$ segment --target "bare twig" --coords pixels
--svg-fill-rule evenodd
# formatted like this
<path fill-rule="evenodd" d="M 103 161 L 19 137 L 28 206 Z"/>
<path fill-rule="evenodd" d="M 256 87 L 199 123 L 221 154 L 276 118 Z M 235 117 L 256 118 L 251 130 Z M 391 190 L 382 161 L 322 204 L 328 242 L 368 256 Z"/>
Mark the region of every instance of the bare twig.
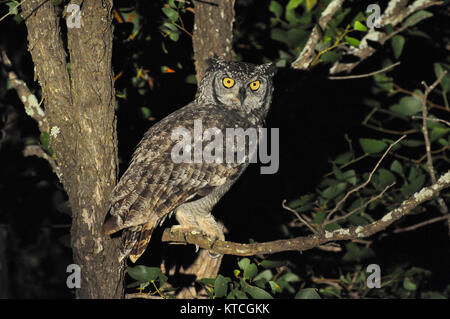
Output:
<path fill-rule="evenodd" d="M 15 89 L 19 98 L 23 104 L 26 114 L 35 120 L 38 124 L 41 132 L 48 132 L 48 122 L 44 110 L 42 109 L 38 100 L 34 94 L 32 94 L 25 82 L 18 77 L 16 73 L 12 69 L 12 64 L 4 50 L 1 50 L 1 61 L 8 71 L 8 78 L 11 82 L 11 86 Z"/>
<path fill-rule="evenodd" d="M 216 253 L 243 256 L 250 256 L 264 254 L 271 254 L 283 251 L 302 251 L 312 249 L 331 241 L 342 240 L 349 240 L 365 238 L 385 229 L 393 223 L 407 214 L 414 208 L 431 199 L 443 189 L 450 187 L 450 169 L 439 178 L 437 182 L 431 186 L 425 187 L 400 204 L 399 206 L 386 214 L 380 219 L 364 226 L 351 227 L 338 229 L 332 232 L 326 231 L 321 234 L 314 234 L 309 236 L 292 238 L 261 243 L 256 243 L 244 244 L 225 241 L 214 241 L 200 234 L 185 232 L 177 230 L 166 229 L 163 234 L 162 241 L 167 242 L 175 241 L 178 242 L 186 242 Z"/>
<path fill-rule="evenodd" d="M 341 206 L 347 199 L 350 195 L 358 191 L 366 186 L 371 180 L 373 176 L 373 175 L 385 157 L 389 152 L 392 148 L 394 146 L 406 137 L 406 135 L 403 135 L 402 137 L 397 140 L 389 146 L 376 164 L 372 171 L 370 173 L 368 178 L 365 182 L 354 188 L 345 194 L 344 196 L 328 214 L 326 217 L 322 226 L 323 227 L 330 223 L 330 220 L 332 216 Z"/>
<path fill-rule="evenodd" d="M 0 22 L 4 19 L 11 14 L 12 14 L 11 12 L 19 7 L 22 3 L 26 1 L 27 0 L 22 0 L 21 2 L 17 4 L 14 8 L 10 9 L 10 11 L 2 17 L 0 18 Z"/>
<path fill-rule="evenodd" d="M 448 121 L 443 120 L 438 118 L 431 118 L 429 117 L 425 118 L 422 116 L 413 115 L 411 118 L 414 119 L 426 119 L 428 121 L 434 122 L 438 122 L 443 123 L 450 127 L 450 122 Z"/>
<path fill-rule="evenodd" d="M 441 216 L 437 217 L 418 223 L 414 225 L 403 228 L 399 228 L 394 230 L 393 233 L 399 233 L 403 232 L 412 231 L 427 225 L 438 222 L 444 220 L 448 220 L 450 217 L 449 215 L 445 215 L 447 216 Z"/>
<path fill-rule="evenodd" d="M 381 73 L 385 72 L 399 65 L 400 63 L 401 62 L 397 62 L 380 70 L 364 74 L 357 75 L 341 76 L 329 76 L 328 79 L 333 80 L 339 80 L 356 79 L 368 77 Z"/>
<path fill-rule="evenodd" d="M 443 71 L 440 75 L 432 85 L 428 86 L 424 80 L 422 84 L 425 88 L 425 90 L 422 99 L 422 131 L 424 138 L 426 150 L 427 164 L 432 183 L 436 183 L 436 178 L 431 151 L 431 145 L 428 132 L 428 126 L 427 122 L 428 114 L 427 104 L 428 96 L 432 91 L 442 80 L 447 73 L 447 71 Z M 444 200 L 439 196 L 437 200 L 440 207 L 441 214 L 447 215 L 449 213 L 448 208 Z M 450 218 L 449 220 L 449 235 L 450 233 Z"/>
<path fill-rule="evenodd" d="M 282 207 L 288 211 L 294 214 L 299 220 L 300 221 L 304 224 L 314 233 L 318 233 L 318 231 L 312 226 L 299 214 L 293 209 L 292 209 L 284 203 L 286 203 L 286 200 L 283 200 L 282 203 Z"/>
<path fill-rule="evenodd" d="M 49 163 L 52 168 L 53 172 L 59 177 L 60 173 L 59 167 L 58 167 L 54 158 L 53 158 L 48 154 L 38 145 L 29 145 L 24 148 L 23 153 L 24 157 L 35 156 L 44 159 Z"/>
<path fill-rule="evenodd" d="M 371 203 L 380 198 L 384 195 L 384 193 L 394 185 L 395 185 L 395 182 L 387 186 L 377 195 L 370 198 L 370 199 L 360 206 L 354 209 L 348 213 L 342 216 L 336 217 L 326 223 L 327 224 L 329 224 L 337 222 L 341 220 L 344 220 L 360 210 L 365 208 L 366 207 Z"/>

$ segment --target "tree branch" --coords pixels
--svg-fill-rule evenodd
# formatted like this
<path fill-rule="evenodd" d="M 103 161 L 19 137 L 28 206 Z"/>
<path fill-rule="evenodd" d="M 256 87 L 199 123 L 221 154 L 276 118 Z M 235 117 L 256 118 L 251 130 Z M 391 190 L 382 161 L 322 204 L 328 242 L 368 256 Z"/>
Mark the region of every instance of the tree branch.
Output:
<path fill-rule="evenodd" d="M 221 254 L 225 254 L 241 256 L 249 256 L 263 254 L 271 254 L 284 251 L 302 251 L 311 249 L 332 241 L 341 240 L 348 240 L 365 238 L 385 229 L 393 223 L 407 214 L 414 208 L 436 196 L 441 190 L 450 187 L 450 169 L 438 179 L 436 183 L 422 189 L 403 202 L 396 208 L 389 212 L 380 219 L 368 225 L 338 229 L 332 232 L 326 231 L 321 234 L 316 234 L 308 236 L 260 243 L 243 244 L 226 241 L 213 241 L 199 234 L 185 233 L 179 230 L 171 231 L 170 229 L 166 229 L 163 234 L 162 241 L 167 242 L 188 243 L 197 245 L 202 248 Z"/>
<path fill-rule="evenodd" d="M 1 62 L 5 67 L 8 73 L 8 78 L 11 82 L 11 86 L 15 89 L 18 96 L 22 103 L 23 103 L 26 114 L 35 120 L 38 123 L 40 132 L 48 132 L 48 121 L 45 115 L 44 111 L 41 107 L 39 102 L 35 95 L 31 93 L 26 83 L 18 77 L 16 73 L 14 72 L 12 64 L 4 50 L 2 50 L 1 55 Z"/>
<path fill-rule="evenodd" d="M 320 31 L 325 29 L 331 19 L 334 15 L 341 7 L 344 1 L 345 0 L 333 0 L 322 13 L 319 19 L 318 24 L 315 25 L 308 39 L 306 44 L 298 57 L 290 66 L 295 69 L 306 70 L 309 68 L 313 60 L 313 54 L 316 46 L 320 39 Z"/>
<path fill-rule="evenodd" d="M 431 178 L 432 183 L 436 183 L 436 176 L 431 153 L 431 145 L 428 132 L 428 114 L 427 103 L 428 97 L 431 92 L 442 80 L 447 73 L 447 71 L 443 71 L 433 84 L 429 87 L 423 80 L 422 84 L 424 85 L 425 89 L 422 99 L 422 131 L 424 138 L 426 151 L 427 163 L 429 174 Z M 444 215 L 448 215 L 449 211 L 447 206 L 442 198 L 438 196 L 437 200 L 440 207 L 440 212 Z M 449 236 L 450 234 L 450 219 L 448 220 L 449 230 Z"/>
<path fill-rule="evenodd" d="M 395 30 L 390 35 L 380 31 L 377 31 L 373 26 L 366 35 L 362 39 L 358 48 L 349 47 L 350 54 L 359 58 L 359 61 L 351 63 L 336 62 L 330 70 L 330 74 L 334 74 L 344 72 L 350 72 L 360 63 L 375 53 L 376 49 L 369 45 L 368 41 L 374 41 L 379 43 L 382 45 L 388 40 L 400 32 L 404 30 L 417 21 L 414 21 Z M 414 1 L 412 4 L 406 7 L 407 1 L 401 0 L 391 0 L 382 16 L 380 22 L 382 27 L 390 24 L 395 27 L 410 15 L 420 10 L 433 6 L 443 4 L 443 1 L 419 0 Z"/>

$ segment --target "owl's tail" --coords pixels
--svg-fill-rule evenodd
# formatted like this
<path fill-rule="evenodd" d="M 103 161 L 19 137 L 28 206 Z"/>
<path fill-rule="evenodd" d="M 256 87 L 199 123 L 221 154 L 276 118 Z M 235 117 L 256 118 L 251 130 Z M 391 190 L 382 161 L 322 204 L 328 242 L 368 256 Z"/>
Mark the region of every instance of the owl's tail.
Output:
<path fill-rule="evenodd" d="M 123 236 L 124 242 L 124 248 L 125 252 L 134 264 L 138 259 L 145 251 L 148 244 L 151 238 L 154 227 L 154 223 L 148 223 L 124 230 Z"/>

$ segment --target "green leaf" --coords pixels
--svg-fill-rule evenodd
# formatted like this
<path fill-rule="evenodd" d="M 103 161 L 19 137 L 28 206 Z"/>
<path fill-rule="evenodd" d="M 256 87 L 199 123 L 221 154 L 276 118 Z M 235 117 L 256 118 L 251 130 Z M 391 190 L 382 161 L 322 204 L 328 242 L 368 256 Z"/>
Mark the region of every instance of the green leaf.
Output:
<path fill-rule="evenodd" d="M 440 83 L 440 85 L 442 88 L 445 94 L 450 90 L 450 75 L 448 72 L 443 78 Z M 444 70 L 444 69 L 440 63 L 434 63 L 434 72 L 436 76 L 436 78 L 438 78 Z"/>
<path fill-rule="evenodd" d="M 237 289 L 233 289 L 233 292 L 236 298 L 239 299 L 248 299 L 247 295 L 242 291 Z"/>
<path fill-rule="evenodd" d="M 196 78 L 194 74 L 192 74 L 188 75 L 185 79 L 185 81 L 186 83 L 196 85 L 197 83 Z"/>
<path fill-rule="evenodd" d="M 258 272 L 258 270 L 256 264 L 252 263 L 251 264 L 250 263 L 246 269 L 245 268 L 244 274 L 245 278 L 253 278 Z"/>
<path fill-rule="evenodd" d="M 382 189 L 390 185 L 396 181 L 396 177 L 388 170 L 383 168 L 380 168 L 377 174 L 378 180 L 378 186 Z"/>
<path fill-rule="evenodd" d="M 342 180 L 347 182 L 353 185 L 355 185 L 357 181 L 357 178 L 355 170 L 347 170 L 349 171 L 345 171 L 342 175 Z"/>
<path fill-rule="evenodd" d="M 301 280 L 300 277 L 295 274 L 291 272 L 287 272 L 287 273 L 281 276 L 280 279 L 284 280 L 284 281 L 289 283 L 290 282 L 299 282 Z"/>
<path fill-rule="evenodd" d="M 352 37 L 346 36 L 345 35 L 345 39 L 347 43 L 354 47 L 358 48 L 360 44 L 360 41 L 357 39 Z"/>
<path fill-rule="evenodd" d="M 396 104 L 390 107 L 390 110 L 404 115 L 409 116 L 413 115 L 421 111 L 422 107 L 421 101 L 417 98 L 412 96 L 406 96 L 402 98 L 401 98 L 399 102 L 399 104 Z"/>
<path fill-rule="evenodd" d="M 268 259 L 261 261 L 260 265 L 265 268 L 275 268 L 280 267 L 286 265 L 286 261 L 282 261 L 266 260 Z"/>
<path fill-rule="evenodd" d="M 252 298 L 257 299 L 273 299 L 273 298 L 269 293 L 262 289 L 258 287 L 250 285 L 247 285 L 245 288 L 245 292 L 249 294 Z"/>
<path fill-rule="evenodd" d="M 283 7 L 279 3 L 275 1 L 271 1 L 270 5 L 269 6 L 269 11 L 273 13 L 276 16 L 274 17 L 280 18 L 282 14 L 283 10 Z"/>
<path fill-rule="evenodd" d="M 403 282 L 403 286 L 406 290 L 410 291 L 414 291 L 417 290 L 417 286 L 409 277 L 405 278 Z"/>
<path fill-rule="evenodd" d="M 274 281 L 269 281 L 269 284 L 273 293 L 278 293 L 282 292 L 282 289 L 280 285 Z"/>
<path fill-rule="evenodd" d="M 433 142 L 443 137 L 448 133 L 450 132 L 450 128 L 444 127 L 436 127 L 432 129 L 430 135 L 430 142 Z"/>
<path fill-rule="evenodd" d="M 390 170 L 397 173 L 401 175 L 403 174 L 403 167 L 401 163 L 397 160 L 394 160 L 391 165 L 390 168 Z"/>
<path fill-rule="evenodd" d="M 216 279 L 214 285 L 214 292 L 217 298 L 218 297 L 222 297 L 226 296 L 228 288 L 228 282 L 232 280 L 219 274 Z"/>
<path fill-rule="evenodd" d="M 132 267 L 128 267 L 127 270 L 129 276 L 136 280 L 140 282 L 150 282 L 156 280 L 161 274 L 161 269 L 157 267 L 149 267 L 142 265 L 137 265 L 139 266 Z"/>
<path fill-rule="evenodd" d="M 249 258 L 242 258 L 242 259 L 238 261 L 238 264 L 239 268 L 245 271 L 248 266 L 249 266 L 251 261 L 250 260 Z"/>
<path fill-rule="evenodd" d="M 9 10 L 9 14 L 13 15 L 17 15 L 18 13 L 18 8 L 19 6 L 14 2 L 12 1 L 5 4 L 8 6 Z"/>
<path fill-rule="evenodd" d="M 392 37 L 391 43 L 395 58 L 398 59 L 401 55 L 405 43 L 405 39 L 403 36 L 399 35 Z"/>
<path fill-rule="evenodd" d="M 322 192 L 322 196 L 327 199 L 332 199 L 341 193 L 347 188 L 348 184 L 346 182 L 342 182 L 335 185 L 331 186 L 327 188 Z"/>
<path fill-rule="evenodd" d="M 169 37 L 172 41 L 177 42 L 179 38 L 180 34 L 180 32 L 171 32 L 170 34 L 169 32 Z"/>
<path fill-rule="evenodd" d="M 416 147 L 421 146 L 425 143 L 421 140 L 410 139 L 406 139 L 401 142 L 401 145 L 408 147 Z"/>
<path fill-rule="evenodd" d="M 320 295 L 318 293 L 316 288 L 305 288 L 298 291 L 294 298 L 297 299 L 321 299 Z"/>
<path fill-rule="evenodd" d="M 373 154 L 378 153 L 384 150 L 388 147 L 388 143 L 379 140 L 368 138 L 360 138 L 359 141 L 362 148 L 365 153 Z"/>
<path fill-rule="evenodd" d="M 286 10 L 292 10 L 298 7 L 303 1 L 304 0 L 289 0 L 288 4 L 286 6 Z"/>
<path fill-rule="evenodd" d="M 347 163 L 352 159 L 353 155 L 353 153 L 351 152 L 348 152 L 341 154 L 338 156 L 336 158 L 334 162 L 337 164 L 342 165 Z"/>
<path fill-rule="evenodd" d="M 266 281 L 270 281 L 273 277 L 273 274 L 271 270 L 269 269 L 267 269 L 261 272 L 257 275 L 254 278 L 255 282 L 256 280 L 265 279 Z"/>
<path fill-rule="evenodd" d="M 142 116 L 146 119 L 147 119 L 151 116 L 151 112 L 149 108 L 147 107 L 142 107 L 140 108 Z"/>
<path fill-rule="evenodd" d="M 313 9 L 317 2 L 317 0 L 306 0 L 306 7 L 307 11 L 311 11 Z"/>
<path fill-rule="evenodd" d="M 368 30 L 366 26 L 359 21 L 355 21 L 353 28 L 358 31 L 362 31 L 364 32 Z"/>
<path fill-rule="evenodd" d="M 43 149 L 48 149 L 49 145 L 50 136 L 48 132 L 44 132 L 40 134 L 40 141 L 41 145 L 45 148 Z"/>
<path fill-rule="evenodd" d="M 215 280 L 217 279 L 213 278 L 203 278 L 196 281 L 205 285 L 214 286 Z"/>
<path fill-rule="evenodd" d="M 179 15 L 177 11 L 169 7 L 163 7 L 162 10 L 165 15 L 173 22 L 177 21 L 179 17 Z"/>
<path fill-rule="evenodd" d="M 408 197 L 412 195 L 414 193 L 418 191 L 423 187 L 426 177 L 423 173 L 414 167 L 411 167 L 408 177 L 409 183 L 406 183 L 402 186 L 401 191 L 404 196 L 404 197 Z"/>
<path fill-rule="evenodd" d="M 408 17 L 402 24 L 402 26 L 406 26 L 410 27 L 416 24 L 425 19 L 429 18 L 433 16 L 433 13 L 429 12 L 425 10 L 421 10 L 417 12 Z"/>

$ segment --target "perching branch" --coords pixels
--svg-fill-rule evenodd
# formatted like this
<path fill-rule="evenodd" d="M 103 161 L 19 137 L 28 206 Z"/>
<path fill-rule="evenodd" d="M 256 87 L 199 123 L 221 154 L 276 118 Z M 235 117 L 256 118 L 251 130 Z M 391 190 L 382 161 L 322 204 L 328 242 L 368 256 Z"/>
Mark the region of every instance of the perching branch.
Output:
<path fill-rule="evenodd" d="M 438 179 L 436 183 L 424 188 L 403 202 L 396 208 L 387 213 L 380 219 L 368 225 L 338 229 L 332 232 L 326 231 L 320 234 L 316 234 L 304 237 L 299 237 L 260 243 L 243 244 L 226 241 L 218 241 L 214 242 L 210 239 L 199 234 L 185 233 L 179 230 L 171 231 L 170 229 L 166 229 L 163 234 L 162 241 L 194 244 L 200 247 L 211 251 L 215 253 L 242 256 L 249 256 L 263 254 L 271 254 L 284 251 L 302 251 L 311 249 L 332 241 L 359 239 L 368 237 L 386 228 L 407 214 L 413 209 L 423 203 L 431 199 L 444 189 L 450 187 L 450 169 Z"/>

